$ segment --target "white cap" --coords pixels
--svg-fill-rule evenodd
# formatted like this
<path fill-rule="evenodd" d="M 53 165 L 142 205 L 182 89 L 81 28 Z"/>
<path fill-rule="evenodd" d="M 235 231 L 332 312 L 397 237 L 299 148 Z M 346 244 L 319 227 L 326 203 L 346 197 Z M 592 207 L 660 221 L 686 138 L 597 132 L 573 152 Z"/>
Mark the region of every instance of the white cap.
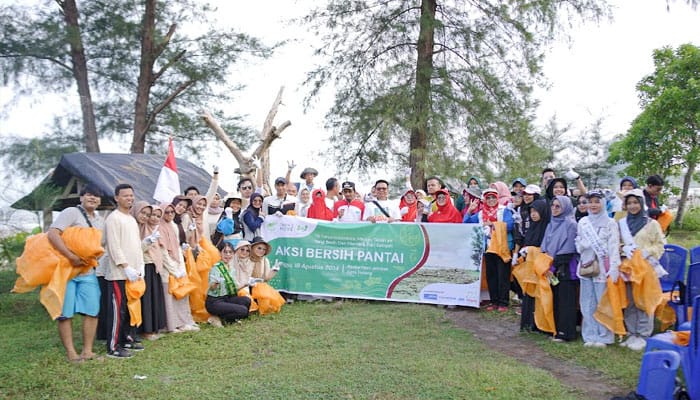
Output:
<path fill-rule="evenodd" d="M 529 194 L 541 194 L 541 189 L 538 185 L 530 184 L 528 185 L 527 185 L 523 191 L 524 193 Z"/>

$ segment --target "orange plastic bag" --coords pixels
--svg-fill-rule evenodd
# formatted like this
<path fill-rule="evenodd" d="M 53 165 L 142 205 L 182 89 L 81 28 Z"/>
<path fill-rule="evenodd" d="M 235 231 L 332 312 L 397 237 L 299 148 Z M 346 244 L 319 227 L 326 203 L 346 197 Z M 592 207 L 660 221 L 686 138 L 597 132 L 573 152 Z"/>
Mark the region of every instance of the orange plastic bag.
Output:
<path fill-rule="evenodd" d="M 668 210 L 663 212 L 658 216 L 657 221 L 660 225 L 664 233 L 668 233 L 668 229 L 671 224 L 673 220 L 673 216 Z"/>
<path fill-rule="evenodd" d="M 249 309 L 249 313 L 257 312 L 258 310 L 258 305 L 251 295 L 250 296 L 249 287 L 245 287 L 241 289 L 240 288 L 237 294 L 238 296 L 247 297 L 251 299 L 251 303 Z"/>
<path fill-rule="evenodd" d="M 505 222 L 498 221 L 494 223 L 494 227 L 491 238 L 486 253 L 493 253 L 499 256 L 506 263 L 510 262 L 512 257 L 508 243 L 507 231 L 507 227 Z"/>
<path fill-rule="evenodd" d="M 208 278 L 209 272 L 213 265 L 220 260 L 220 255 L 218 250 L 211 242 L 208 238 L 202 237 L 199 242 L 199 246 L 200 250 L 196 260 L 192 257 L 191 250 L 188 250 L 190 260 L 188 265 L 188 257 L 186 254 L 186 262 L 188 274 L 191 283 L 195 285 L 195 289 L 190 294 L 190 306 L 193 318 L 197 322 L 206 322 L 211 315 L 206 311 L 205 303 L 209 282 Z"/>
<path fill-rule="evenodd" d="M 252 291 L 252 298 L 258 307 L 258 312 L 262 315 L 273 313 L 278 313 L 281 309 L 282 305 L 284 305 L 286 301 L 280 294 L 278 291 L 265 282 L 260 282 L 255 285 Z"/>
<path fill-rule="evenodd" d="M 528 253 L 533 252 L 532 256 L 526 257 L 524 262 L 522 261 L 516 266 L 513 268 L 512 272 L 513 276 L 517 279 L 524 293 L 534 298 L 535 296 L 539 279 L 535 271 L 534 264 L 535 254 L 539 254 L 539 248 L 530 246 L 528 248 Z"/>
<path fill-rule="evenodd" d="M 623 309 L 628 306 L 628 302 L 625 283 L 622 279 L 618 279 L 616 283 L 613 283 L 611 278 L 607 278 L 606 291 L 602 295 L 593 317 L 600 323 L 608 329 L 618 335 L 626 335 L 626 331 L 624 321 Z"/>
<path fill-rule="evenodd" d="M 182 299 L 189 295 L 192 291 L 196 290 L 197 286 L 190 281 L 186 275 L 181 278 L 176 278 L 170 273 L 168 281 L 168 292 L 172 295 L 178 300 Z"/>
<path fill-rule="evenodd" d="M 534 311 L 536 325 L 540 330 L 554 334 L 556 331 L 553 309 L 553 293 L 547 275 L 553 262 L 553 258 L 547 254 L 540 252 L 539 248 L 533 247 L 533 254 L 528 253 L 528 258 L 533 257 L 534 261 L 534 269 L 537 276 L 537 286 L 535 292 L 535 313 Z"/>
<path fill-rule="evenodd" d="M 142 324 L 141 302 L 141 298 L 145 292 L 146 288 L 146 284 L 144 279 L 140 279 L 134 282 L 128 281 L 125 282 L 125 287 L 127 299 L 127 306 L 130 317 L 130 325 L 137 327 Z"/>
<path fill-rule="evenodd" d="M 69 227 L 63 231 L 61 236 L 67 247 L 74 253 L 86 261 L 87 266 L 79 268 L 73 267 L 68 260 L 52 246 L 45 233 L 31 236 L 27 239 L 23 253 L 16 261 L 18 277 L 11 292 L 22 293 L 32 291 L 38 286 L 43 285 L 40 295 L 40 300 L 53 320 L 60 316 L 63 306 L 67 282 L 76 276 L 86 272 L 98 264 L 97 260 L 104 252 L 101 243 L 102 233 L 99 229 L 87 227 Z"/>

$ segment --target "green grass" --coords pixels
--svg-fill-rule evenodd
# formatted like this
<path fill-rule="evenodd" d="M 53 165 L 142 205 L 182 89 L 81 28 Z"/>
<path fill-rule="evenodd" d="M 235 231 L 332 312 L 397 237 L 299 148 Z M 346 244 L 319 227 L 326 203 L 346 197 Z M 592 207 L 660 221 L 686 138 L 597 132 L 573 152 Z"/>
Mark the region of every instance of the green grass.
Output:
<path fill-rule="evenodd" d="M 692 231 L 676 229 L 672 228 L 667 238 L 667 242 L 671 244 L 676 244 L 684 247 L 687 249 L 700 245 L 700 231 Z"/>
<path fill-rule="evenodd" d="M 244 322 L 219 329 L 204 326 L 201 332 L 168 335 L 158 341 L 145 343 L 146 350 L 127 360 L 91 361 L 76 365 L 67 363 L 54 325 L 38 301 L 38 293 L 9 294 L 16 275 L 0 271 L 0 323 L 4 337 L 0 344 L 0 398 L 87 398 L 104 399 L 127 398 L 244 398 L 269 399 L 452 399 L 457 398 L 502 399 L 520 398 L 557 399 L 577 398 L 577 394 L 564 387 L 547 372 L 528 366 L 488 349 L 467 332 L 457 328 L 444 317 L 444 310 L 428 305 L 357 301 L 304 303 L 298 302 L 284 307 L 281 313 L 262 317 L 254 316 Z M 576 347 L 571 347 L 572 354 L 561 355 L 584 362 Z M 79 345 L 78 321 L 74 321 L 74 332 Z M 627 360 L 611 362 L 613 371 Z M 133 375 L 146 375 L 146 380 L 135 380 Z M 97 344 L 95 349 L 104 354 L 103 344 Z M 607 361 L 600 360 L 593 363 L 596 368 Z M 548 346 L 535 340 L 532 345 Z"/>

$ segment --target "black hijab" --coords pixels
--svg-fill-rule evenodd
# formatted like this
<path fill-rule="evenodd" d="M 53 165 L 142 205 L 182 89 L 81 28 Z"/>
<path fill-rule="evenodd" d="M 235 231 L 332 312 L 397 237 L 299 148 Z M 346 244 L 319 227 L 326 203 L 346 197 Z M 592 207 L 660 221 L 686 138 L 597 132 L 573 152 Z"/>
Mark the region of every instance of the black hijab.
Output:
<path fill-rule="evenodd" d="M 563 184 L 565 191 L 565 196 L 569 195 L 567 182 L 566 179 L 562 178 L 555 178 L 551 180 L 547 186 L 546 191 L 546 198 L 551 202 L 554 198 L 553 189 L 554 185 L 556 182 L 560 182 Z"/>
<path fill-rule="evenodd" d="M 538 247 L 540 246 L 546 230 L 547 224 L 550 218 L 550 208 L 546 200 L 542 199 L 539 199 L 532 202 L 529 208 L 535 209 L 540 216 L 539 221 L 535 222 L 528 216 L 530 219 L 530 226 L 524 234 L 523 246 L 534 246 Z"/>

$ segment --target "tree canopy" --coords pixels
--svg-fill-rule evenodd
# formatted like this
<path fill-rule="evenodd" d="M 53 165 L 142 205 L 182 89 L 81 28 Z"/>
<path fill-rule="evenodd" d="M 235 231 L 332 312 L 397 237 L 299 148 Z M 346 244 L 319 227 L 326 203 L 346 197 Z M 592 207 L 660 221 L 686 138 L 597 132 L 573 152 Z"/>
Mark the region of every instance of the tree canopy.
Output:
<path fill-rule="evenodd" d="M 332 132 L 333 154 L 347 170 L 357 168 L 362 171 L 381 166 L 409 165 L 413 171 L 412 182 L 415 187 L 422 186 L 427 172 L 453 176 L 475 173 L 485 177 L 521 170 L 524 165 L 534 166 L 544 157 L 534 141 L 532 121 L 535 103 L 531 98 L 532 88 L 542 77 L 541 68 L 545 44 L 559 32 L 562 14 L 596 18 L 607 13 L 604 2 L 595 0 L 516 2 L 489 0 L 393 0 L 383 1 L 349 0 L 331 0 L 326 7 L 314 10 L 303 20 L 320 38 L 316 53 L 325 60 L 308 74 L 309 103 L 328 85 L 334 85 L 336 92 L 334 104 L 326 115 L 327 126 Z"/>
<path fill-rule="evenodd" d="M 655 69 L 653 73 L 643 78 L 637 85 L 640 101 L 643 111 L 636 117 L 627 133 L 619 138 L 611 147 L 610 161 L 630 163 L 624 171 L 630 175 L 643 176 L 654 174 L 669 176 L 684 174 L 683 184 L 676 223 L 681 223 L 685 204 L 691 179 L 697 168 L 700 157 L 700 48 L 691 44 L 684 44 L 675 49 L 668 47 L 655 50 L 653 56 Z"/>
<path fill-rule="evenodd" d="M 227 132 L 235 136 L 239 144 L 246 146 L 249 130 L 240 124 L 240 116 L 226 116 L 221 111 L 222 105 L 231 102 L 241 84 L 231 81 L 232 67 L 252 57 L 268 57 L 274 49 L 247 35 L 215 25 L 216 10 L 204 2 L 189 0 L 175 2 L 150 0 L 144 1 L 123 0 L 117 1 L 92 0 L 77 4 L 75 0 L 57 0 L 54 4 L 44 3 L 38 6 L 5 5 L 0 8 L 0 75 L 5 85 L 11 84 L 20 96 L 29 94 L 58 93 L 70 99 L 72 91 L 78 87 L 81 103 L 90 103 L 94 111 L 94 127 L 97 138 L 123 139 L 130 136 L 132 152 L 143 152 L 154 146 L 159 149 L 164 146 L 166 133 L 189 140 L 181 141 L 192 152 L 198 151 L 211 134 L 198 118 L 199 109 L 208 109 L 215 115 Z M 76 113 L 60 117 L 53 132 L 31 141 L 14 138 L 7 139 L 15 146 L 5 146 L 1 154 L 21 157 L 28 146 L 36 146 L 36 141 L 45 141 L 44 145 L 63 144 L 62 137 L 83 138 L 78 144 L 81 150 L 100 151 L 81 134 L 81 126 L 85 127 L 86 114 Z M 80 92 L 80 82 L 76 73 L 81 67 L 76 53 L 83 52 L 85 72 L 91 95 Z"/>

